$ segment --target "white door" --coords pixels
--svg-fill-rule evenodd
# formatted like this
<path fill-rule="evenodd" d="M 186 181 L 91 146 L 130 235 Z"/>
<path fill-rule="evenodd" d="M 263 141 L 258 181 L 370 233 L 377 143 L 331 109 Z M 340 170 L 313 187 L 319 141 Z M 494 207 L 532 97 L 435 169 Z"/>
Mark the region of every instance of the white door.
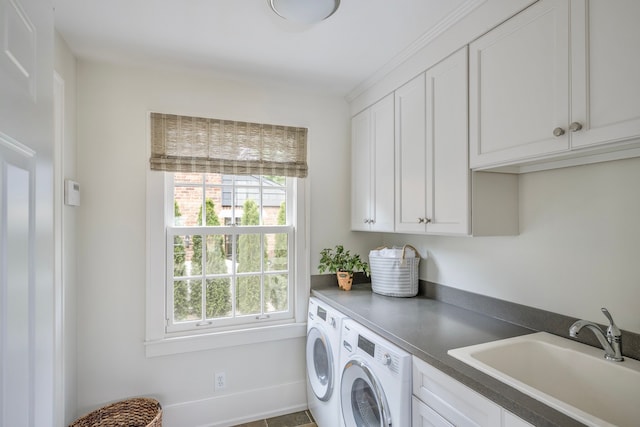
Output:
<path fill-rule="evenodd" d="M 459 234 L 466 235 L 470 233 L 470 196 L 469 192 L 470 182 L 468 160 L 468 134 L 467 130 L 468 92 L 467 49 L 463 48 L 430 69 L 426 73 L 426 109 L 427 185 L 426 189 L 427 203 L 427 217 L 429 221 L 426 226 L 427 233 Z"/>
<path fill-rule="evenodd" d="M 414 396 L 412 396 L 412 427 L 455 427 L 430 407 L 418 399 Z"/>
<path fill-rule="evenodd" d="M 54 426 L 53 334 L 54 330 L 53 299 L 53 138 L 53 4 L 38 0 L 0 0 L 0 133 L 0 426 Z"/>
<path fill-rule="evenodd" d="M 394 231 L 394 153 L 395 149 L 394 142 L 394 95 L 390 94 L 371 107 L 371 141 L 372 167 L 371 182 L 373 187 L 371 191 L 372 197 L 372 220 L 370 224 L 372 231 Z"/>
<path fill-rule="evenodd" d="M 619 0 L 612 2 L 581 0 L 571 2 L 572 112 L 572 122 L 578 123 L 583 127 L 571 134 L 573 148 L 587 147 L 609 142 L 616 142 L 640 137 L 640 85 L 637 80 L 640 75 L 640 56 L 638 52 L 640 45 L 640 27 L 637 22 L 640 17 L 640 2 L 636 0 Z"/>
<path fill-rule="evenodd" d="M 352 230 L 370 231 L 394 231 L 394 96 L 391 94 L 352 118 L 352 160 L 351 226 Z"/>
<path fill-rule="evenodd" d="M 567 128 L 569 113 L 569 2 L 565 0 L 541 0 L 470 44 L 469 55 L 470 164 L 472 168 L 505 163 L 569 150 L 569 138 Z"/>
<path fill-rule="evenodd" d="M 311 327 L 307 333 L 306 350 L 306 354 L 307 372 L 310 385 L 315 396 L 321 401 L 325 402 L 330 399 L 333 391 L 334 383 L 335 362 L 333 359 L 331 346 L 326 334 L 316 327 Z"/>
<path fill-rule="evenodd" d="M 371 214 L 370 210 L 371 206 L 371 181 L 372 175 L 371 146 L 370 142 L 371 136 L 371 110 L 368 108 L 352 118 L 351 185 L 351 226 L 352 230 L 366 231 L 370 229 Z"/>
<path fill-rule="evenodd" d="M 380 383 L 367 363 L 359 358 L 353 358 L 346 363 L 343 369 L 340 388 L 340 396 L 344 427 L 392 427 L 392 422 L 390 411 L 386 397 Z"/>
<path fill-rule="evenodd" d="M 426 205 L 426 195 L 425 186 L 427 182 L 426 157 L 426 122 L 425 77 L 424 72 L 395 91 L 396 152 L 395 159 L 396 164 L 395 219 L 397 232 L 425 232 Z"/>

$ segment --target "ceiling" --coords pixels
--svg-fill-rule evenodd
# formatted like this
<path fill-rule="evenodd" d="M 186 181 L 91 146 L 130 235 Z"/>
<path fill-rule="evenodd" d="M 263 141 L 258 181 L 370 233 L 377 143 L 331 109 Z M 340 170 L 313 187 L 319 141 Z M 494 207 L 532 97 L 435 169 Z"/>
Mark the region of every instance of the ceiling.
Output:
<path fill-rule="evenodd" d="M 337 12 L 324 21 L 313 25 L 294 24 L 276 15 L 270 8 L 267 0 L 55 0 L 55 26 L 76 56 L 88 59 L 138 65 L 194 68 L 243 80 L 284 84 L 343 95 L 347 95 L 365 81 L 382 72 L 424 37 L 449 22 L 470 0 L 342 0 Z"/>

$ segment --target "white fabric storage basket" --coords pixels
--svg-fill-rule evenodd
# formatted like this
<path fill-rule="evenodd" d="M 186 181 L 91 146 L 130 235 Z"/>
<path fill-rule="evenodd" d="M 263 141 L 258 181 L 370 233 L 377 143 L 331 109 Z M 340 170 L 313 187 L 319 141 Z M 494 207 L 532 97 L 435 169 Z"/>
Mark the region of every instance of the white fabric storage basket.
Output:
<path fill-rule="evenodd" d="M 418 291 L 418 283 L 419 265 L 420 257 L 416 249 L 409 245 L 406 245 L 402 248 L 391 248 L 391 251 L 386 248 L 380 248 L 370 251 L 369 257 L 372 291 L 382 295 L 397 297 L 413 297 L 417 295 Z M 411 248 L 416 255 L 413 257 L 406 257 L 406 248 Z"/>

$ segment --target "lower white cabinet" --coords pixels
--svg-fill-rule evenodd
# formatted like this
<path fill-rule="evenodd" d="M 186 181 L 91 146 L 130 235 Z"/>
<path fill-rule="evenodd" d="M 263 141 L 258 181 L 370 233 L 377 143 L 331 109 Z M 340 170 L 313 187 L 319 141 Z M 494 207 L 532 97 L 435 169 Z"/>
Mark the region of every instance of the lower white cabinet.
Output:
<path fill-rule="evenodd" d="M 503 418 L 502 427 L 534 427 L 533 425 L 523 420 L 510 412 L 503 409 Z"/>
<path fill-rule="evenodd" d="M 531 425 L 488 399 L 418 358 L 413 356 L 413 427 L 439 426 L 474 427 L 526 427 Z"/>
<path fill-rule="evenodd" d="M 450 423 L 436 412 L 414 396 L 412 398 L 412 427 L 454 427 L 454 425 Z"/>

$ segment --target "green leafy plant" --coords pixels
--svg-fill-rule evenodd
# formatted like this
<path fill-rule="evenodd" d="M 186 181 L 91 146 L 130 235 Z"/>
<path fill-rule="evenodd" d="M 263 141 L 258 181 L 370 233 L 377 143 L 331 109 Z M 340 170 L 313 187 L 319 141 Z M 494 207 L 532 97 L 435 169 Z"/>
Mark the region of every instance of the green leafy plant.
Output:
<path fill-rule="evenodd" d="M 367 262 L 362 260 L 358 254 L 351 254 L 349 250 L 345 250 L 342 245 L 337 245 L 334 249 L 328 248 L 323 249 L 320 253 L 321 257 L 318 267 L 319 272 L 322 273 L 328 271 L 332 273 L 343 272 L 353 273 L 358 272 L 362 272 L 369 276 L 370 272 L 369 265 Z"/>

